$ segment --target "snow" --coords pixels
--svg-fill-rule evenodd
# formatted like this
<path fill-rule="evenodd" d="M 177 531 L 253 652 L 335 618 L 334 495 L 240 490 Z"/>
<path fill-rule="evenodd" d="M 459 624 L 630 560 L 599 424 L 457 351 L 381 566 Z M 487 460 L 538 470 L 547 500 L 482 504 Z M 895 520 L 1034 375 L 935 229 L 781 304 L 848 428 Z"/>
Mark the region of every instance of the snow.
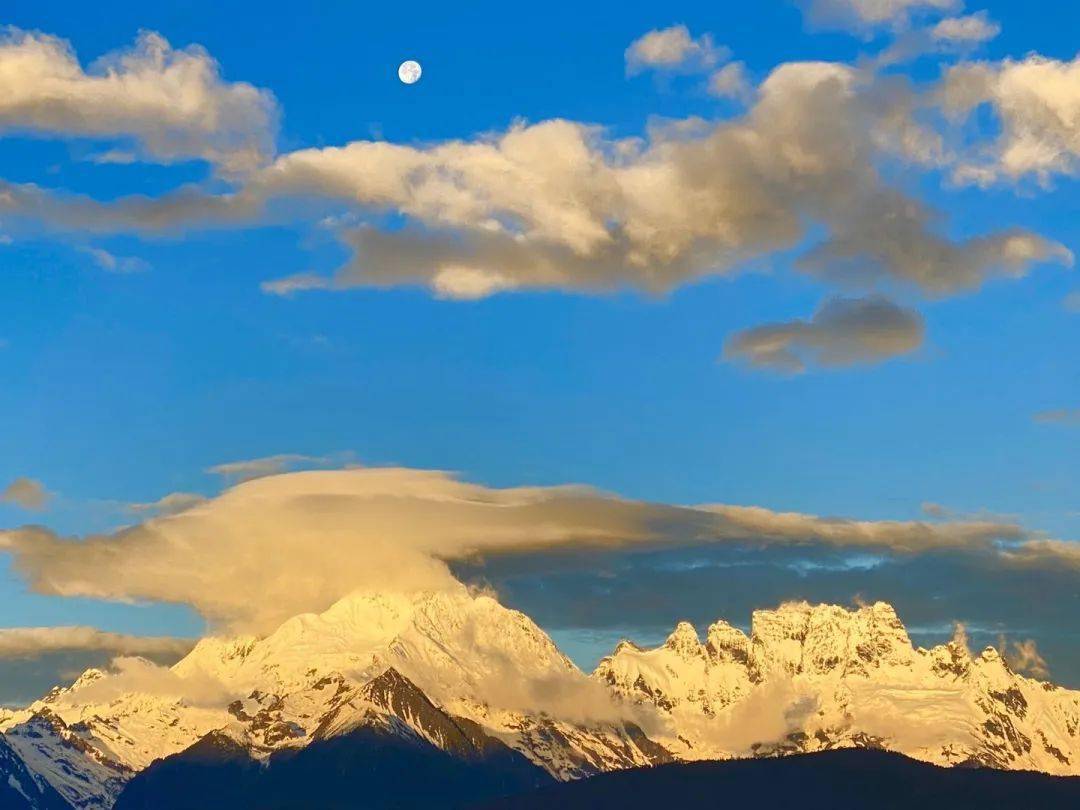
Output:
<path fill-rule="evenodd" d="M 753 613 L 748 645 L 739 631 L 722 621 L 710 627 L 707 645 L 694 646 L 692 633 L 682 623 L 663 646 L 647 651 L 626 644 L 600 663 L 593 675 L 632 702 L 654 706 L 668 721 L 668 733 L 656 738 L 684 758 L 718 758 L 795 750 L 811 750 L 874 743 L 941 765 L 971 760 L 995 767 L 1038 770 L 1059 774 L 1080 774 L 1080 693 L 1056 688 L 1011 672 L 996 650 L 988 649 L 975 658 L 959 640 L 927 650 L 914 647 L 893 608 L 881 602 L 854 610 L 832 605 L 789 604 Z M 754 729 L 773 729 L 777 736 L 753 738 Z M 771 721 L 789 721 L 777 729 Z M 757 703 L 762 710 L 746 711 Z M 763 713 L 770 703 L 776 711 Z"/>
<path fill-rule="evenodd" d="M 427 699 L 449 714 L 467 718 L 562 779 L 663 761 L 665 751 L 684 759 L 723 758 L 874 744 L 943 764 L 973 760 L 997 767 L 1080 774 L 1080 694 L 1016 675 L 993 649 L 974 657 L 959 640 L 927 650 L 914 647 L 894 610 L 884 602 L 852 610 L 837 606 L 794 603 L 753 613 L 749 635 L 721 619 L 707 628 L 703 642 L 694 626 L 684 622 L 655 650 L 624 642 L 589 675 L 579 671 L 528 616 L 462 588 L 405 594 L 358 591 L 321 613 L 296 615 L 267 636 L 207 637 L 171 669 L 144 667 L 128 678 L 90 669 L 70 688 L 54 690 L 29 708 L 0 714 L 0 730 L 35 778 L 44 778 L 78 808 L 108 808 L 129 777 L 155 760 L 179 752 L 213 730 L 228 735 L 258 757 L 367 725 L 442 745 L 445 737 L 431 723 Z M 365 688 L 391 668 L 401 675 L 380 684 L 415 684 L 426 698 L 410 694 L 390 700 Z M 628 719 L 648 729 L 649 740 L 632 731 Z"/>

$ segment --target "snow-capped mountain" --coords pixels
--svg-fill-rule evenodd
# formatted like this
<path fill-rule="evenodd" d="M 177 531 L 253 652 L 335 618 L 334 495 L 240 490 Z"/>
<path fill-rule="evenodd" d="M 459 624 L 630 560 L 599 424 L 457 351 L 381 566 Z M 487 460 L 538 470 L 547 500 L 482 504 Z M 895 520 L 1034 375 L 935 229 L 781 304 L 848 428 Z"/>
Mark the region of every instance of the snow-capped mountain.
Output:
<path fill-rule="evenodd" d="M 407 596 L 360 592 L 341 600 L 323 613 L 295 616 L 267 637 L 206 638 L 171 669 L 139 668 L 110 676 L 91 669 L 69 688 L 56 690 L 24 710 L 0 715 L 0 729 L 30 769 L 46 778 L 74 807 L 111 807 L 127 779 L 155 761 L 181 752 L 211 732 L 226 736 L 257 757 L 327 739 L 366 725 L 417 736 L 441 748 L 453 747 L 448 736 L 419 709 L 414 690 L 457 721 L 471 723 L 562 780 L 609 770 L 671 760 L 670 755 L 620 714 L 604 690 L 576 668 L 526 615 L 461 589 Z M 608 709 L 598 720 L 566 720 L 538 710 L 554 689 L 570 701 L 602 698 Z"/>
<path fill-rule="evenodd" d="M 692 626 L 681 622 L 661 647 L 645 650 L 625 642 L 599 664 L 594 676 L 630 700 L 654 706 L 669 722 L 669 733 L 656 739 L 684 759 L 725 758 L 738 755 L 819 751 L 839 747 L 882 747 L 937 764 L 976 763 L 1000 769 L 1037 770 L 1055 774 L 1080 774 L 1080 693 L 1015 674 L 993 647 L 973 657 L 962 638 L 928 650 L 914 647 L 892 606 L 881 602 L 850 611 L 838 606 L 797 603 L 753 613 L 750 637 L 722 620 L 709 627 L 703 644 Z"/>
<path fill-rule="evenodd" d="M 844 747 L 883 747 L 937 763 L 977 762 L 1000 768 L 1080 774 L 1080 694 L 1018 675 L 991 649 L 974 658 L 960 641 L 927 650 L 915 649 L 892 608 L 882 603 L 852 611 L 837 606 L 794 604 L 754 614 L 750 636 L 721 620 L 710 627 L 703 644 L 693 626 L 682 622 L 662 646 L 647 651 L 625 641 L 589 675 L 582 673 L 528 617 L 464 589 L 407 595 L 364 592 L 346 597 L 322 613 L 296 616 L 265 637 L 208 637 L 169 670 L 128 660 L 117 673 L 87 672 L 68 688 L 56 689 L 24 710 L 0 712 L 2 778 L 13 772 L 18 783 L 53 790 L 74 808 L 110 808 L 137 773 L 162 773 L 160 762 L 185 761 L 186 752 L 227 751 L 245 761 L 287 762 L 289 754 L 347 739 L 392 739 L 474 763 L 493 755 L 514 778 L 531 778 L 521 768 L 539 768 L 559 780 L 680 759 L 717 759 Z M 142 792 L 156 782 L 138 779 Z M 296 764 L 275 766 L 279 774 Z"/>

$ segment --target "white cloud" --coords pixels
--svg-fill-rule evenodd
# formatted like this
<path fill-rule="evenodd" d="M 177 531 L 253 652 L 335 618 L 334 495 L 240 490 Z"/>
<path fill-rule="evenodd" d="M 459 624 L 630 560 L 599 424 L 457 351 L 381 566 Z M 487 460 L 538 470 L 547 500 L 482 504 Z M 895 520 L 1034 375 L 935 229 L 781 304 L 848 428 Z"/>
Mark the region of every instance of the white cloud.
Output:
<path fill-rule="evenodd" d="M 48 627 L 30 627 L 0 628 L 0 659 L 34 658 L 51 653 L 70 651 L 100 651 L 116 655 L 133 656 L 174 656 L 178 658 L 187 653 L 193 646 L 195 640 L 171 637 L 139 636 L 109 632 L 86 626 L 52 626 Z"/>
<path fill-rule="evenodd" d="M 1030 176 L 1046 185 L 1057 174 L 1075 176 L 1080 170 L 1080 56 L 1068 62 L 1032 55 L 1022 60 L 968 63 L 952 67 L 946 74 L 941 92 L 943 108 L 961 121 L 982 105 L 989 105 L 1000 121 L 1000 133 L 991 134 L 991 140 L 974 144 L 975 157 L 963 159 L 955 171 L 956 180 L 984 185 L 1004 180 L 1014 182 Z"/>
<path fill-rule="evenodd" d="M 914 352 L 923 344 L 925 330 L 921 316 L 916 312 L 902 308 L 883 298 L 853 299 L 833 298 L 826 301 L 810 319 L 758 326 L 735 334 L 725 343 L 724 358 L 761 368 L 790 372 L 804 372 L 809 366 L 841 367 L 864 363 L 874 363 Z"/>
<path fill-rule="evenodd" d="M 156 518 L 112 534 L 71 541 L 34 526 L 0 533 L 0 549 L 13 555 L 13 565 L 37 592 L 118 600 L 142 599 L 191 605 L 212 623 L 236 629 L 264 630 L 297 613 L 322 609 L 358 587 L 407 592 L 458 587 L 445 561 L 550 549 L 653 547 L 720 542 L 779 544 L 817 543 L 835 547 L 872 548 L 902 554 L 947 550 L 989 553 L 1006 564 L 1080 567 L 1080 557 L 1071 544 L 1041 539 L 1015 524 L 990 521 L 943 523 L 850 520 L 719 504 L 693 508 L 627 500 L 581 487 L 528 487 L 497 489 L 461 482 L 441 472 L 393 468 L 300 472 L 251 480 L 182 513 Z"/>
<path fill-rule="evenodd" d="M 9 483 L 0 493 L 0 502 L 11 503 L 24 509 L 36 511 L 43 509 L 51 499 L 52 495 L 40 481 L 25 477 L 19 477 Z"/>
<path fill-rule="evenodd" d="M 681 24 L 650 31 L 633 42 L 625 51 L 626 68 L 630 75 L 646 70 L 706 70 L 729 56 L 728 49 L 715 45 L 708 33 L 694 39 L 686 26 Z"/>
<path fill-rule="evenodd" d="M 77 691 L 64 696 L 61 701 L 73 705 L 92 703 L 108 703 L 125 695 L 137 694 L 158 696 L 182 701 L 191 706 L 224 708 L 230 701 L 242 695 L 243 691 L 234 684 L 231 688 L 215 677 L 199 670 L 182 674 L 141 657 L 119 656 L 112 661 L 109 671 L 104 676 L 80 685 Z"/>
<path fill-rule="evenodd" d="M 487 270 L 474 268 L 467 266 L 449 264 L 441 267 L 432 279 L 432 288 L 439 297 L 458 300 L 473 300 L 487 297 L 497 292 L 512 289 L 515 283 L 501 274 Z"/>
<path fill-rule="evenodd" d="M 712 74 L 709 78 L 708 90 L 711 95 L 723 98 L 730 98 L 741 101 L 747 101 L 753 97 L 753 88 L 744 63 L 738 61 L 729 63 Z"/>
<path fill-rule="evenodd" d="M 205 51 L 195 46 L 177 51 L 159 34 L 144 31 L 131 49 L 108 55 L 84 70 L 69 44 L 57 37 L 10 28 L 0 39 L 0 130 L 67 136 L 131 139 L 142 158 L 165 162 L 194 158 L 204 159 L 227 171 L 248 171 L 272 157 L 277 105 L 270 94 L 247 83 L 223 82 L 217 64 Z"/>
<path fill-rule="evenodd" d="M 980 43 L 988 41 L 996 37 L 1001 31 L 1000 25 L 991 19 L 984 10 L 976 13 L 964 16 L 947 18 L 936 23 L 931 30 L 932 38 L 939 41 L 958 43 Z"/>

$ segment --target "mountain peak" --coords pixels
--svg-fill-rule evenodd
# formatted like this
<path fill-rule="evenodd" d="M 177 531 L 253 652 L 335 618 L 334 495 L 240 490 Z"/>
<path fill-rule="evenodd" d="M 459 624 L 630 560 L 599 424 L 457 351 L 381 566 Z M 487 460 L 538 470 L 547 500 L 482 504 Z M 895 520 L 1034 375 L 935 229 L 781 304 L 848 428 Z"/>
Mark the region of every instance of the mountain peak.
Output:
<path fill-rule="evenodd" d="M 674 651 L 683 657 L 700 656 L 702 652 L 702 646 L 696 628 L 690 623 L 686 621 L 680 621 L 664 642 L 665 647 Z"/>
<path fill-rule="evenodd" d="M 750 640 L 743 631 L 722 620 L 718 620 L 708 627 L 707 634 L 706 648 L 712 659 L 723 662 L 731 662 L 739 664 L 746 664 L 748 660 Z"/>

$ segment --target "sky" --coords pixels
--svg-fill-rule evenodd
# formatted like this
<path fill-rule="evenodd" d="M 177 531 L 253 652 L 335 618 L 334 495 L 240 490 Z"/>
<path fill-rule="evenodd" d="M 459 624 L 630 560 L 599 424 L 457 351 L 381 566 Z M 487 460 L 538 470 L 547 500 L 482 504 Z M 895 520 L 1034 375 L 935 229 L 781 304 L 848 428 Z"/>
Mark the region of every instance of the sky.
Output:
<path fill-rule="evenodd" d="M 1080 246 L 1080 69 L 1073 36 L 1080 9 L 933 0 L 551 5 L 524 10 L 500 4 L 221 4 L 35 3 L 5 4 L 0 50 L 0 625 L 10 628 L 83 626 L 104 632 L 0 649 L 12 701 L 33 695 L 85 664 L 134 649 L 168 657 L 159 641 L 254 621 L 188 587 L 162 586 L 155 537 L 180 537 L 185 510 L 247 514 L 241 497 L 206 502 L 249 478 L 307 468 L 415 471 L 388 481 L 419 486 L 421 514 L 445 487 L 478 486 L 481 498 L 561 502 L 561 485 L 588 485 L 606 516 L 610 498 L 663 512 L 664 529 L 649 519 L 648 544 L 582 541 L 573 520 L 553 548 L 522 550 L 491 540 L 480 560 L 453 541 L 421 548 L 530 614 L 587 667 L 624 635 L 655 641 L 682 618 L 748 624 L 750 611 L 788 599 L 893 601 L 920 642 L 945 639 L 962 620 L 977 643 L 1036 639 L 1056 680 L 1080 685 L 1078 643 L 1080 503 L 1080 292 L 1072 255 Z M 898 525 L 933 542 L 835 540 L 828 525 L 808 521 L 794 534 L 731 516 L 718 546 L 698 514 L 664 510 L 704 503 Z M 208 546 L 187 572 L 193 583 L 237 559 Z M 417 85 L 398 82 L 397 65 L 411 57 L 424 66 Z M 239 601 L 277 570 L 258 569 L 237 590 Z M 294 606 L 316 610 L 335 595 L 326 586 Z M 338 559 L 311 534 L 312 554 Z M 976 540 L 954 538 L 977 524 Z"/>

